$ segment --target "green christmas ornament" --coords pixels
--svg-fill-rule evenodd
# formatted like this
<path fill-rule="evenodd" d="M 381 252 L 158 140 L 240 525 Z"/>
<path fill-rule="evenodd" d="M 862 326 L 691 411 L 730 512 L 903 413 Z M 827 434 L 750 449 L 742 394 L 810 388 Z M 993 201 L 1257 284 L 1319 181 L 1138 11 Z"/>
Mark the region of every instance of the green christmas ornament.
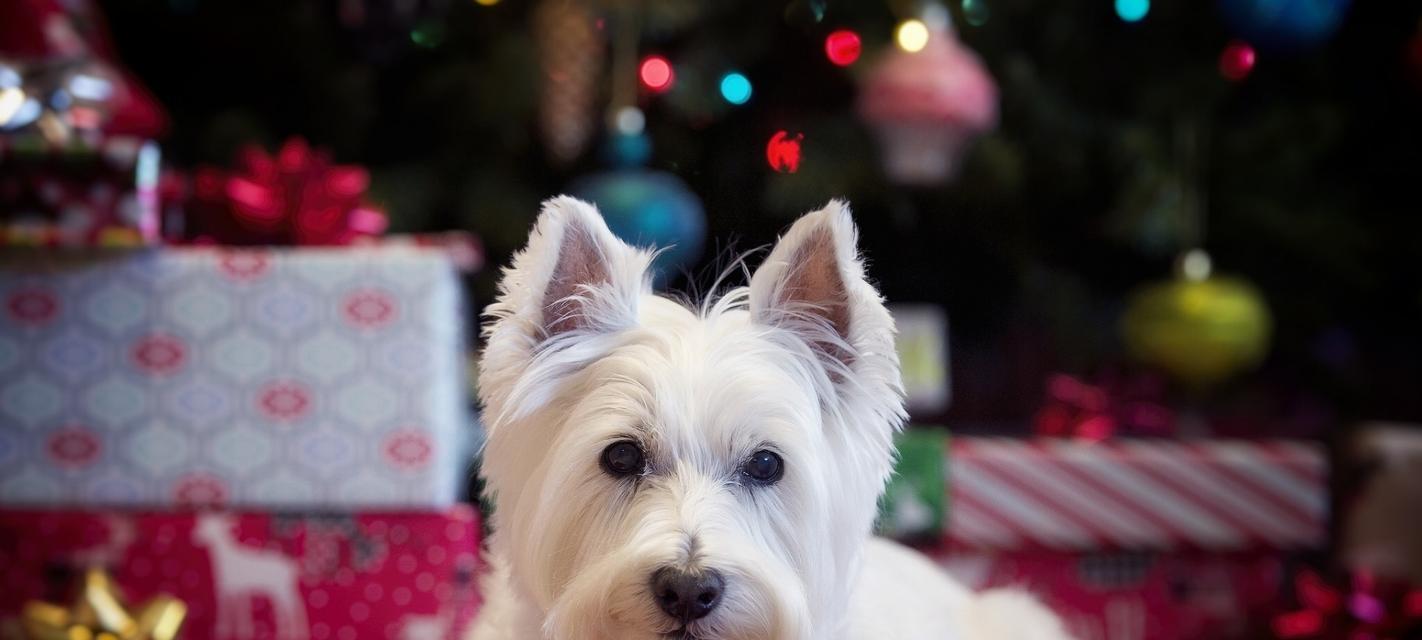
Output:
<path fill-rule="evenodd" d="M 1190 252 L 1182 262 L 1181 274 L 1169 281 L 1149 285 L 1133 295 L 1123 318 L 1123 335 L 1128 351 L 1140 361 L 1159 367 L 1183 383 L 1198 389 L 1206 388 L 1259 363 L 1267 355 L 1272 328 L 1271 316 L 1262 295 L 1244 279 L 1210 276 L 1208 258 L 1201 252 Z"/>

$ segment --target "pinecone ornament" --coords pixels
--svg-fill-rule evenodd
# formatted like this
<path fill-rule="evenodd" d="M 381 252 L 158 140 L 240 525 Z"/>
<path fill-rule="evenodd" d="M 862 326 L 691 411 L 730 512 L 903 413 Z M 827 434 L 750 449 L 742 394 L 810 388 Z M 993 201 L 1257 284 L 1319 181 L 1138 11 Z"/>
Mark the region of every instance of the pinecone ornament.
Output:
<path fill-rule="evenodd" d="M 605 48 L 604 35 L 593 12 L 582 2 L 575 0 L 543 0 L 534 12 L 533 24 L 542 73 L 542 91 L 540 101 L 540 127 L 548 153 L 554 162 L 567 164 L 583 153 L 597 128 L 596 105 L 599 95 L 599 81 L 602 76 L 605 62 Z"/>

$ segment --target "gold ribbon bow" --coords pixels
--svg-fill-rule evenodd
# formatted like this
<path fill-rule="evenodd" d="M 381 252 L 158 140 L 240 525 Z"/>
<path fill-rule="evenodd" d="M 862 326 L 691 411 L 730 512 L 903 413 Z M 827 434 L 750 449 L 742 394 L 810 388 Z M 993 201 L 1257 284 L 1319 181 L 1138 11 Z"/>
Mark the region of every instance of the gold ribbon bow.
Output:
<path fill-rule="evenodd" d="M 29 601 L 23 609 L 21 623 L 28 640 L 174 640 L 187 612 L 186 604 L 166 593 L 155 596 L 134 609 L 127 608 L 108 574 L 103 570 L 91 569 L 86 572 L 80 592 L 74 604 L 67 608 L 58 604 L 39 601 Z"/>

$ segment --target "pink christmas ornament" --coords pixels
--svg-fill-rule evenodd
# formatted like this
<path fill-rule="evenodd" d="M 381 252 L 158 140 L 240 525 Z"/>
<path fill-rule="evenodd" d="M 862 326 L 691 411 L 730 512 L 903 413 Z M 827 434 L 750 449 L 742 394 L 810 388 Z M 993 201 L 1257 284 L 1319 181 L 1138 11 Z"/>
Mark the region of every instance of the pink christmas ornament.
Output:
<path fill-rule="evenodd" d="M 886 174 L 895 182 L 929 186 L 950 179 L 956 172 L 961 153 L 976 136 L 993 128 L 997 121 L 997 88 L 976 54 L 961 44 L 951 29 L 945 26 L 933 29 L 927 45 L 917 53 L 894 48 L 880 59 L 867 76 L 858 104 L 858 112 L 876 131 L 883 147 Z"/>

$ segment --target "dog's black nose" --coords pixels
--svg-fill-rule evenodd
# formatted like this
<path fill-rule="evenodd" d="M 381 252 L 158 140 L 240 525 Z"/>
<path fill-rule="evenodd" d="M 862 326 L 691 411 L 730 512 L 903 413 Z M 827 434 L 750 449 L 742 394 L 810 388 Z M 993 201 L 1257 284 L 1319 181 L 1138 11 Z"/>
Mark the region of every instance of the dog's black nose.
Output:
<path fill-rule="evenodd" d="M 705 617 L 717 607 L 725 590 L 725 582 L 722 576 L 714 570 L 689 571 L 668 567 L 659 570 L 652 576 L 652 592 L 661 609 L 673 618 L 685 623 Z"/>

